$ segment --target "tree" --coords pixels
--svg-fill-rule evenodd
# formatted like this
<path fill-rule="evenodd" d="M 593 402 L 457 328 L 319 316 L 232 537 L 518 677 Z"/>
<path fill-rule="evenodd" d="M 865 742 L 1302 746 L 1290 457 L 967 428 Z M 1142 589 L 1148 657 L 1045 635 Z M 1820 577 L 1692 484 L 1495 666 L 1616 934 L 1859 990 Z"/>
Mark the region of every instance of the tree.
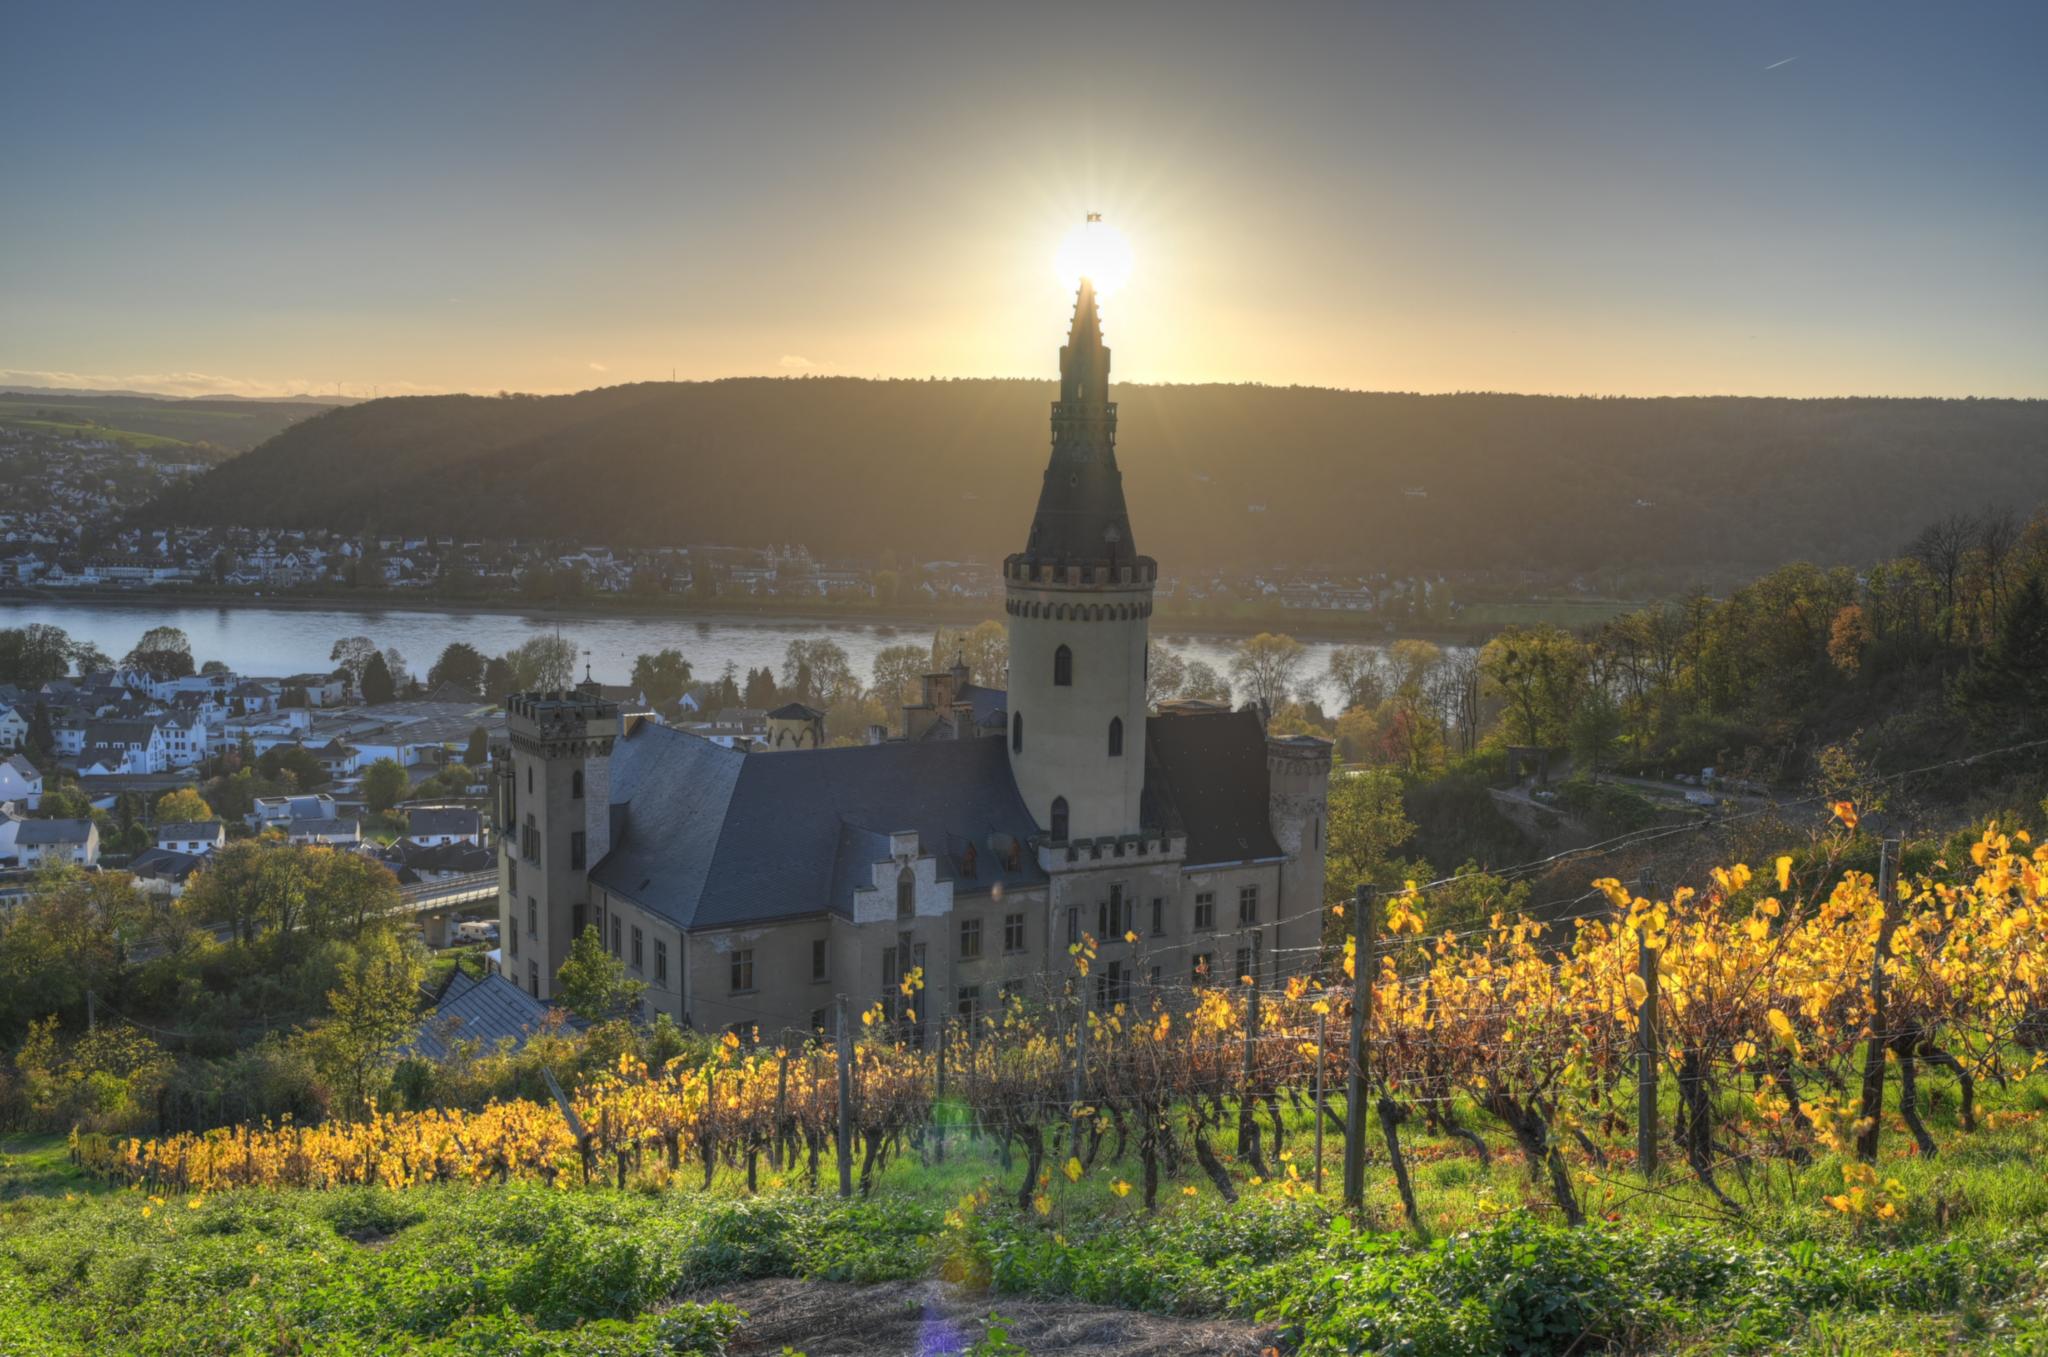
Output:
<path fill-rule="evenodd" d="M 483 696 L 488 702 L 501 703 L 516 689 L 516 675 L 510 662 L 502 657 L 491 657 L 484 666 L 482 681 Z"/>
<path fill-rule="evenodd" d="M 395 679 L 384 655 L 380 653 L 373 653 L 366 661 L 360 676 L 360 689 L 362 701 L 371 706 L 386 704 L 394 700 L 396 693 Z"/>
<path fill-rule="evenodd" d="M 1375 880 L 1376 871 L 1415 830 L 1404 811 L 1401 779 L 1391 771 L 1376 769 L 1357 771 L 1346 769 L 1331 779 L 1329 792 L 1325 892 L 1326 901 L 1347 901 L 1358 885 Z"/>
<path fill-rule="evenodd" d="M 200 664 L 198 672 L 202 675 L 225 675 L 231 672 L 230 667 L 225 660 L 215 659 L 210 659 Z"/>
<path fill-rule="evenodd" d="M 47 624 L 34 623 L 23 627 L 0 629 L 0 682 L 30 690 L 67 675 L 77 650 L 63 629 Z"/>
<path fill-rule="evenodd" d="M 124 665 L 130 669 L 171 678 L 191 676 L 194 672 L 194 663 L 188 638 L 180 628 L 160 625 L 148 629 L 125 658 Z"/>
<path fill-rule="evenodd" d="M 370 660 L 378 655 L 378 649 L 370 638 L 363 636 L 352 636 L 338 639 L 331 648 L 330 659 L 344 673 L 351 688 L 360 691 L 364 671 Z"/>
<path fill-rule="evenodd" d="M 1584 644 L 1569 633 L 1548 625 L 1531 628 L 1511 627 L 1488 642 L 1481 652 L 1481 670 L 1507 704 L 1507 721 L 1511 736 L 1519 744 L 1552 747 L 1566 742 L 1574 708 L 1582 693 L 1588 658 Z"/>
<path fill-rule="evenodd" d="M 1386 653 L 1378 648 L 1354 645 L 1337 647 L 1327 661 L 1327 675 L 1341 695 L 1342 711 L 1357 707 L 1373 708 L 1385 697 L 1391 685 Z"/>
<path fill-rule="evenodd" d="M 1201 660 L 1188 661 L 1180 697 L 1216 702 L 1226 706 L 1232 705 L 1232 688 L 1211 665 Z"/>
<path fill-rule="evenodd" d="M 156 822 L 205 822 L 215 819 L 214 810 L 195 787 L 184 787 L 166 794 L 158 799 L 153 812 Z"/>
<path fill-rule="evenodd" d="M 1569 744 L 1575 771 L 1595 778 L 1607 760 L 1608 755 L 1623 729 L 1620 710 L 1606 692 L 1593 687 L 1577 705 L 1569 726 Z"/>
<path fill-rule="evenodd" d="M 94 642 L 79 642 L 74 645 L 71 652 L 71 665 L 81 675 L 111 671 L 115 667 L 113 659 Z"/>
<path fill-rule="evenodd" d="M 365 771 L 360 785 L 366 808 L 375 813 L 388 811 L 405 796 L 410 787 L 410 779 L 404 768 L 392 758 L 378 758 Z"/>
<path fill-rule="evenodd" d="M 574 643 L 558 635 L 545 634 L 532 637 L 508 653 L 506 659 L 512 672 L 513 684 L 511 691 L 526 692 L 565 691 L 573 684 L 576 653 Z"/>
<path fill-rule="evenodd" d="M 648 702 L 659 708 L 667 708 L 682 696 L 691 681 L 691 666 L 678 649 L 670 647 L 650 654 L 644 653 L 637 657 L 631 675 L 632 686 L 639 690 Z"/>
<path fill-rule="evenodd" d="M 1157 707 L 1161 703 L 1180 696 L 1187 677 L 1188 663 L 1178 654 L 1156 641 L 1148 641 L 1146 672 L 1147 687 L 1146 700 L 1148 707 Z"/>
<path fill-rule="evenodd" d="M 257 759 L 257 770 L 264 778 L 287 784 L 293 790 L 311 791 L 327 785 L 330 778 L 325 766 L 309 751 L 298 745 L 275 745 Z"/>
<path fill-rule="evenodd" d="M 386 647 L 381 654 L 388 674 L 395 688 L 409 684 L 410 677 L 403 654 L 394 647 Z"/>
<path fill-rule="evenodd" d="M 1232 678 L 1241 687 L 1247 699 L 1259 707 L 1263 720 L 1284 704 L 1292 691 L 1306 654 L 1305 648 L 1291 636 L 1262 632 L 1244 641 L 1235 649 L 1231 661 Z"/>
<path fill-rule="evenodd" d="M 489 762 L 490 757 L 488 732 L 483 726 L 473 727 L 464 756 L 464 763 L 473 769 L 484 768 Z"/>
<path fill-rule="evenodd" d="M 884 647 L 876 653 L 873 663 L 873 695 L 886 710 L 919 701 L 922 695 L 922 679 L 930 658 L 924 647 L 913 644 L 900 644 Z"/>
<path fill-rule="evenodd" d="M 149 907 L 125 873 L 66 869 L 38 880 L 26 901 L 0 914 L 0 1038 L 19 1033 L 30 1019 L 52 1012 L 83 1015 L 87 990 L 106 993 L 122 966 L 124 939 L 132 934 Z"/>
<path fill-rule="evenodd" d="M 636 1011 L 646 988 L 646 983 L 629 978 L 621 961 L 609 954 L 596 927 L 590 925 L 573 941 L 570 955 L 556 975 L 556 991 L 563 1003 L 578 1015 L 593 1022 L 628 1016 Z"/>
<path fill-rule="evenodd" d="M 2048 722 L 2048 587 L 2039 575 L 2029 576 L 2011 595 L 1994 641 L 1960 683 L 1959 699 L 1978 726 L 2012 738 L 2032 734 Z"/>
<path fill-rule="evenodd" d="M 764 710 L 778 705 L 778 693 L 772 669 L 764 666 L 757 670 L 750 669 L 747 674 L 743 693 L 738 694 L 731 702 L 714 703 L 714 707 L 720 705 L 741 706 Z M 731 677 L 728 671 L 727 680 Z"/>
<path fill-rule="evenodd" d="M 400 1047 L 416 1030 L 420 980 L 425 968 L 415 947 L 389 934 L 376 934 L 368 941 L 327 998 L 330 1015 L 316 1024 L 309 1034 L 308 1044 L 315 1064 L 344 1117 L 358 1118 L 382 1089 Z"/>
<path fill-rule="evenodd" d="M 785 694 L 813 705 L 828 706 L 844 697 L 858 695 L 861 689 L 844 648 L 827 638 L 804 638 L 790 641 L 786 647 L 781 686 Z"/>
<path fill-rule="evenodd" d="M 458 641 L 447 645 L 429 670 L 426 681 L 429 689 L 437 689 L 446 684 L 469 692 L 483 694 L 485 687 L 487 661 L 474 646 Z"/>
<path fill-rule="evenodd" d="M 989 618 L 966 631 L 942 628 L 935 633 L 930 657 L 933 670 L 951 668 L 957 659 L 967 665 L 973 682 L 983 686 L 1005 686 L 1007 682 L 1008 660 L 1008 631 L 1001 622 Z"/>

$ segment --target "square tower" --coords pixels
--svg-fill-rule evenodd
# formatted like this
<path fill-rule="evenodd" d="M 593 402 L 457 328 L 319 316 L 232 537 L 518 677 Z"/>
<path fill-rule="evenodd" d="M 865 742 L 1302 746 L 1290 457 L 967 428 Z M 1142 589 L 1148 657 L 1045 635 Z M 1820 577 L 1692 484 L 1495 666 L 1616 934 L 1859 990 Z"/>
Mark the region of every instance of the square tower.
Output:
<path fill-rule="evenodd" d="M 591 683 L 569 691 L 515 694 L 506 703 L 510 750 L 498 762 L 497 829 L 499 876 L 500 965 L 502 972 L 538 999 L 552 998 L 555 976 L 575 938 L 590 921 L 588 873 L 610 848 L 610 757 L 620 730 L 620 709 Z"/>

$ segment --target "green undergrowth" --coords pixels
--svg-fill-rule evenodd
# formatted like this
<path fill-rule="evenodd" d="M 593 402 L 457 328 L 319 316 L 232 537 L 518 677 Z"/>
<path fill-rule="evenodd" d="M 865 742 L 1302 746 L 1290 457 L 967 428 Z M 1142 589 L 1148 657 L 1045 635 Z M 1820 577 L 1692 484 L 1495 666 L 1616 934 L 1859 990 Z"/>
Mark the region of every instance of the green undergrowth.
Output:
<path fill-rule="evenodd" d="M 1105 1211 L 1050 1221 L 999 1203 L 945 1210 L 903 1192 L 851 1203 L 790 1192 L 746 1201 L 684 1192 L 558 1191 L 518 1184 L 508 1187 L 231 1193 L 160 1201 L 132 1191 L 38 1194 L 0 1203 L 0 1354 L 602 1354 L 721 1353 L 745 1319 L 709 1295 L 739 1280 L 783 1277 L 864 1283 L 941 1276 L 973 1290 L 1191 1315 L 1234 1315 L 1276 1326 L 1283 1353 L 1386 1352 L 1428 1357 L 1486 1353 L 2048 1351 L 2043 1264 L 2048 1221 L 1943 1238 L 1847 1231 L 1811 1238 L 1749 1227 L 1596 1223 L 1577 1231 L 1520 1217 L 1425 1244 L 1394 1232 L 1362 1230 L 1324 1204 L 1271 1198 L 1181 1202 L 1155 1216 Z"/>

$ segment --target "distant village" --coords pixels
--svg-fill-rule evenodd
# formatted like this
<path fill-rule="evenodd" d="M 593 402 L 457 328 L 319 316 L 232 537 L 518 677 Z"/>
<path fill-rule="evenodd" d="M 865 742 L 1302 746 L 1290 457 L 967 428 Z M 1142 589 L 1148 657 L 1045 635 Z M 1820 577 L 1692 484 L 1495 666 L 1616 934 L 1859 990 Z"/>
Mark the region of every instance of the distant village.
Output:
<path fill-rule="evenodd" d="M 1001 595 L 1000 567 L 994 560 L 822 560 L 801 544 L 744 547 L 709 544 L 629 549 L 573 543 L 350 534 L 314 528 L 136 527 L 129 518 L 167 485 L 205 470 L 207 463 L 183 460 L 179 448 L 141 449 L 123 442 L 0 425 L 0 481 L 12 489 L 0 511 L 0 590 L 69 592 L 146 591 L 346 596 L 371 591 L 443 600 L 584 600 L 791 603 L 827 608 L 993 604 Z M 1406 578 L 1275 568 L 1162 577 L 1157 590 L 1162 611 L 1192 613 L 1236 607 L 1368 617 L 1404 624 L 1454 622 L 1460 609 L 1444 576 Z"/>

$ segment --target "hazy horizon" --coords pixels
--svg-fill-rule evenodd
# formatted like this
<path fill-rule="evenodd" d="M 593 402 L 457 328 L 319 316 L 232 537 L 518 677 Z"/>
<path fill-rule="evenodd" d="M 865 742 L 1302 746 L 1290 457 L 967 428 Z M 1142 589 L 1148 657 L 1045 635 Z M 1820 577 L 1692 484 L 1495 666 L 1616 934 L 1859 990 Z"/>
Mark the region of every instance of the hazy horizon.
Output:
<path fill-rule="evenodd" d="M 965 13 L 950 8 L 622 5 L 585 13 L 532 4 L 359 8 L 338 19 L 259 6 L 35 8 L 16 19 L 21 51 L 90 51 L 92 63 L 31 62 L 0 94 L 16 138 L 13 191 L 0 209 L 0 384 L 252 396 L 578 390 L 640 381 L 807 374 L 885 378 L 1049 376 L 1070 300 L 1050 264 L 1058 240 L 1086 211 L 1101 211 L 1131 237 L 1137 269 L 1104 315 L 1121 382 L 1243 382 L 1430 394 L 2042 397 L 2048 392 L 2048 191 L 2037 131 L 2048 122 L 2048 90 L 2033 69 L 2048 11 L 2006 2 L 1938 12 L 1909 6 L 1451 5 L 1269 10 L 1143 6 Z"/>

